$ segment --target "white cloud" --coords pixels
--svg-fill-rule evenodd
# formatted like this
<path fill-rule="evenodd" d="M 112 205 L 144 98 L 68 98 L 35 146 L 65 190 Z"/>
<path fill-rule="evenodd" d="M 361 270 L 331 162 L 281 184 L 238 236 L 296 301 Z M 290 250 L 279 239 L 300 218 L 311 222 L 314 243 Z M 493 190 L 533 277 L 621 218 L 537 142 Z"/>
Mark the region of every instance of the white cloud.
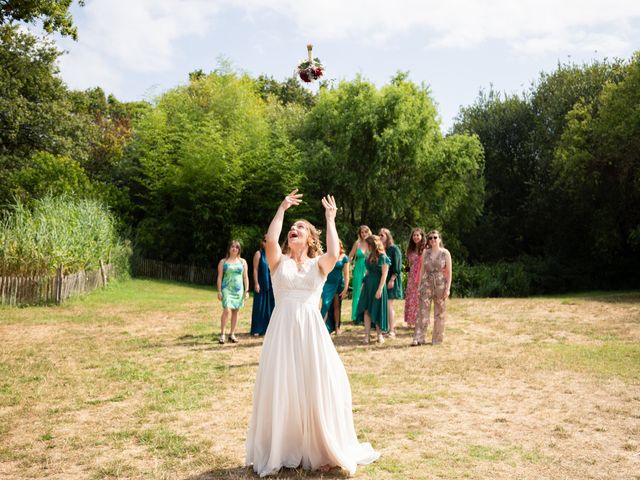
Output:
<path fill-rule="evenodd" d="M 458 0 L 441 1 L 429 0 L 397 0 L 393 2 L 377 0 L 325 0 L 318 2 L 295 0 L 236 0 L 233 4 L 250 11 L 271 10 L 289 18 L 303 31 L 318 39 L 359 39 L 364 43 L 387 39 L 395 35 L 416 30 L 424 30 L 424 41 L 427 46 L 433 48 L 443 47 L 468 48 L 490 40 L 506 41 L 516 50 L 539 53 L 558 48 L 558 42 L 562 41 L 565 48 L 591 49 L 596 42 L 605 41 L 605 47 L 620 51 L 632 43 L 625 26 L 632 20 L 640 20 L 640 2 L 636 0 Z M 589 35 L 584 31 L 605 29 L 608 33 Z"/>
<path fill-rule="evenodd" d="M 571 52 L 575 53 L 596 51 L 603 56 L 626 56 L 639 41 L 637 27 L 640 23 L 640 0 L 451 0 L 447 2 L 431 0 L 324 0 L 311 2 L 307 0 L 90 0 L 74 13 L 80 37 L 78 42 L 62 41 L 70 52 L 61 59 L 62 75 L 74 89 L 99 85 L 120 96 L 128 96 L 124 90 L 131 76 L 155 75 L 169 72 L 188 52 L 178 51 L 177 45 L 187 37 L 203 38 L 211 33 L 219 22 L 234 18 L 242 29 L 249 23 L 260 27 L 261 38 L 285 44 L 290 36 L 302 37 L 313 43 L 327 40 L 345 42 L 345 53 L 357 45 L 383 45 L 388 41 L 402 36 L 413 39 L 414 45 L 404 45 L 409 49 L 473 49 L 487 42 L 502 42 L 518 55 L 528 56 Z M 261 50 L 254 37 L 251 45 L 237 45 L 238 48 Z M 294 32 L 280 29 L 280 25 L 293 25 Z M 244 13 L 244 18 L 238 19 L 238 12 Z"/>
<path fill-rule="evenodd" d="M 91 0 L 74 14 L 79 27 L 79 42 L 73 42 L 67 39 L 60 42 L 69 52 L 60 60 L 62 75 L 73 88 L 85 88 L 100 84 L 109 91 L 118 92 L 124 82 L 123 72 L 146 73 L 162 72 L 171 68 L 177 54 L 175 43 L 184 37 L 193 36 L 199 37 L 206 34 L 214 17 L 219 11 L 219 4 L 213 1 L 201 0 Z"/>
<path fill-rule="evenodd" d="M 87 24 L 83 26 L 81 44 L 90 46 L 94 51 L 134 71 L 149 72 L 160 71 L 169 67 L 175 53 L 173 43 L 181 37 L 204 35 L 208 29 L 210 20 L 219 10 L 217 3 L 204 0 L 137 0 L 133 1 L 121 0 L 95 0 L 86 4 Z"/>

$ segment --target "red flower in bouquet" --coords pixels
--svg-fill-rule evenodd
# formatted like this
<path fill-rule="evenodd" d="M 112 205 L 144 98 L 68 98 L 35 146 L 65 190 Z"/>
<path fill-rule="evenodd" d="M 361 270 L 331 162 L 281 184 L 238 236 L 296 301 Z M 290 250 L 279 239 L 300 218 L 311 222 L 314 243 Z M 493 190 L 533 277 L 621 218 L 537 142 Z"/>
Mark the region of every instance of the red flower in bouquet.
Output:
<path fill-rule="evenodd" d="M 324 72 L 324 68 L 319 59 L 312 57 L 312 45 L 307 45 L 308 55 L 308 60 L 303 61 L 299 64 L 297 68 L 297 72 L 301 80 L 305 82 L 305 83 L 309 83 L 320 78 Z"/>

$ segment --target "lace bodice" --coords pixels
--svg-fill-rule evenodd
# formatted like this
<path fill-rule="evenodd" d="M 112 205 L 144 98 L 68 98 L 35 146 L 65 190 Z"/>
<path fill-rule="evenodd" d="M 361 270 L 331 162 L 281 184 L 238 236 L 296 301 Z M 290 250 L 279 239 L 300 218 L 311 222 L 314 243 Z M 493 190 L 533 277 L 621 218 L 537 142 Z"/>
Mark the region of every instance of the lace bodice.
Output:
<path fill-rule="evenodd" d="M 318 305 L 326 277 L 321 274 L 318 264 L 319 256 L 308 260 L 299 269 L 295 261 L 286 255 L 283 255 L 279 264 L 272 276 L 272 282 L 276 305 L 282 302 L 290 301 L 294 300 L 300 302 Z"/>

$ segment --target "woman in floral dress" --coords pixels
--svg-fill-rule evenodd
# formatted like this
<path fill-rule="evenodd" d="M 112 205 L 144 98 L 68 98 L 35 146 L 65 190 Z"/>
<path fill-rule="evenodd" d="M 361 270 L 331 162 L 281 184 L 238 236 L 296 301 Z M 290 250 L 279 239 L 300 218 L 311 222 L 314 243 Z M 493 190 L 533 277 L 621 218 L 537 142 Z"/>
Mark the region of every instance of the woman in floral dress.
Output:
<path fill-rule="evenodd" d="M 240 243 L 236 240 L 232 240 L 229 244 L 226 257 L 219 261 L 217 279 L 218 299 L 222 301 L 223 311 L 221 317 L 221 333 L 219 339 L 219 344 L 224 344 L 226 340 L 225 335 L 225 330 L 227 319 L 231 314 L 231 327 L 229 339 L 232 343 L 237 343 L 239 339 L 235 336 L 237 325 L 239 309 L 244 306 L 244 302 L 248 297 L 248 286 L 249 288 L 247 263 L 241 256 L 241 248 Z"/>
<path fill-rule="evenodd" d="M 446 301 L 449 297 L 452 278 L 452 265 L 450 252 L 442 245 L 440 233 L 436 230 L 432 230 L 427 235 L 427 246 L 422 255 L 421 279 L 419 287 L 419 306 L 412 346 L 420 345 L 425 343 L 425 335 L 430 322 L 430 316 L 431 304 L 434 303 L 434 323 L 432 337 L 432 346 L 442 343 L 446 316 Z"/>
<path fill-rule="evenodd" d="M 420 228 L 414 228 L 411 233 L 406 253 L 409 264 L 409 269 L 405 299 L 404 323 L 411 328 L 415 328 L 418 308 L 418 287 L 420 282 L 421 260 L 421 256 L 426 244 L 426 237 L 424 231 Z"/>

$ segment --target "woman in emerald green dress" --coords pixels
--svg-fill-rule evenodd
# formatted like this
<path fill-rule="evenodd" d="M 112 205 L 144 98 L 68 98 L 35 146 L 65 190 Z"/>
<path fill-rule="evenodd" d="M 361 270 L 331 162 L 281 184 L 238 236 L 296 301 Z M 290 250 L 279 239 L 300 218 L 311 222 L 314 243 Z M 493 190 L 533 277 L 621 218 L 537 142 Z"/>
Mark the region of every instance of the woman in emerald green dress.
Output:
<path fill-rule="evenodd" d="M 348 289 L 349 277 L 349 261 L 344 249 L 343 243 L 339 239 L 340 254 L 341 258 L 339 258 L 333 269 L 328 275 L 322 291 L 321 300 L 321 314 L 330 333 L 335 332 L 338 336 L 341 332 L 341 309 L 342 301 Z"/>
<path fill-rule="evenodd" d="M 389 258 L 385 253 L 384 247 L 379 237 L 371 234 L 366 240 L 370 252 L 365 264 L 367 272 L 363 281 L 357 312 L 357 319 L 359 323 L 364 322 L 365 330 L 364 344 L 370 343 L 370 334 L 371 324 L 375 326 L 378 343 L 384 343 L 382 332 L 388 331 L 388 314 L 386 282 L 390 264 Z"/>
<path fill-rule="evenodd" d="M 354 266 L 353 270 L 352 291 L 352 321 L 358 324 L 357 315 L 357 308 L 359 300 L 362 283 L 366 272 L 365 263 L 366 258 L 369 251 L 366 240 L 372 233 L 369 227 L 365 225 L 361 225 L 358 229 L 358 239 L 355 241 L 349 254 L 349 262 Z"/>
<path fill-rule="evenodd" d="M 379 235 L 382 243 L 385 249 L 385 253 L 389 257 L 390 263 L 387 283 L 388 305 L 388 317 L 389 331 L 388 335 L 391 339 L 396 337 L 393 306 L 394 300 L 404 298 L 403 292 L 402 273 L 402 254 L 400 249 L 394 242 L 391 232 L 385 228 L 380 228 Z"/>

